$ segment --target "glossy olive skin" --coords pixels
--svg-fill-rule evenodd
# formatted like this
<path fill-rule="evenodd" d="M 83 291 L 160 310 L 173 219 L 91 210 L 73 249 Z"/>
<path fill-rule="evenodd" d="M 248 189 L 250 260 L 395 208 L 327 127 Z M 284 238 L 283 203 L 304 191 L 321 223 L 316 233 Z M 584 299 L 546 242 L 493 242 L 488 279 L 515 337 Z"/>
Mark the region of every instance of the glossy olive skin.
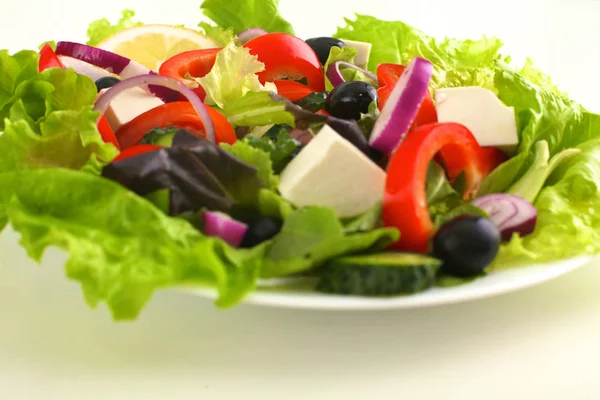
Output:
<path fill-rule="evenodd" d="M 282 221 L 271 217 L 262 217 L 249 224 L 248 229 L 239 247 L 246 248 L 253 247 L 272 238 L 281 231 Z"/>
<path fill-rule="evenodd" d="M 95 84 L 98 92 L 102 91 L 101 90 L 109 88 L 120 82 L 120 79 L 116 77 L 112 76 L 105 76 L 95 81 Z"/>
<path fill-rule="evenodd" d="M 501 241 L 501 235 L 499 229 L 487 218 L 476 216 L 461 216 L 447 223 L 440 228 L 433 238 L 433 255 L 443 261 L 441 271 L 447 274 L 460 277 L 468 277 L 475 276 L 483 272 L 492 262 L 498 253 Z"/>
<path fill-rule="evenodd" d="M 343 83 L 332 90 L 328 96 L 326 102 L 326 111 L 335 117 L 343 119 L 350 119 L 359 120 L 362 113 L 367 113 L 370 104 L 378 99 L 376 88 L 366 82 L 358 81 L 351 81 Z"/>
<path fill-rule="evenodd" d="M 307 39 L 306 42 L 313 50 L 316 54 L 320 61 L 322 65 L 325 65 L 330 53 L 331 48 L 335 46 L 340 48 L 345 46 L 344 42 L 338 39 L 330 37 L 319 37 L 315 38 Z"/>

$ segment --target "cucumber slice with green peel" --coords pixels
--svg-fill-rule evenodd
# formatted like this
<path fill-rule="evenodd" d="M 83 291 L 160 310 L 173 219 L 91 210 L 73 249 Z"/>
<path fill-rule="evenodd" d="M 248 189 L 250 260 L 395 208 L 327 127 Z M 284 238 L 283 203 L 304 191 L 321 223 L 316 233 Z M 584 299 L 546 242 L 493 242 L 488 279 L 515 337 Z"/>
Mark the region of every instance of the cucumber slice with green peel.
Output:
<path fill-rule="evenodd" d="M 442 262 L 435 258 L 419 254 L 390 252 L 368 255 L 342 257 L 331 261 L 324 266 L 323 271 L 316 287 L 317 291 L 327 293 L 350 295 L 380 297 L 420 292 L 433 286 L 438 271 Z"/>

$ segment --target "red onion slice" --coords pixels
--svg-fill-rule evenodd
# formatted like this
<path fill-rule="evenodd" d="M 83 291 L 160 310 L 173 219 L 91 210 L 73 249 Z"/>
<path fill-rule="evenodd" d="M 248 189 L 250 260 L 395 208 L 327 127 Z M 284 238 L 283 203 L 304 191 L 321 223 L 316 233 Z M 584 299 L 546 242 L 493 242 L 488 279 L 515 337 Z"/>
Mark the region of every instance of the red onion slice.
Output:
<path fill-rule="evenodd" d="M 58 56 L 58 57 L 65 68 L 72 68 L 77 74 L 86 76 L 90 78 L 95 81 L 103 77 L 112 75 L 104 69 L 99 68 L 94 66 L 93 65 L 72 57 L 66 56 Z"/>
<path fill-rule="evenodd" d="M 238 37 L 242 43 L 243 44 L 257 37 L 262 36 L 267 34 L 269 33 L 265 30 L 260 28 L 250 28 L 241 32 L 238 36 Z"/>
<path fill-rule="evenodd" d="M 511 239 L 514 233 L 524 236 L 532 233 L 535 229 L 537 218 L 537 211 L 534 205 L 520 196 L 502 193 L 486 195 L 473 200 L 471 203 L 486 212 L 494 224 L 500 229 L 503 241 L 507 241 Z"/>
<path fill-rule="evenodd" d="M 126 79 L 116 84 L 107 90 L 98 100 L 95 105 L 94 109 L 103 115 L 106 111 L 114 98 L 126 90 L 137 87 L 146 87 L 146 85 L 153 85 L 163 87 L 174 91 L 184 96 L 192 105 L 198 114 L 203 123 L 206 137 L 211 143 L 216 143 L 213 123 L 203 103 L 195 93 L 182 82 L 172 78 L 154 74 L 146 74 Z"/>
<path fill-rule="evenodd" d="M 345 82 L 345 80 L 341 72 L 341 67 L 352 69 L 356 70 L 362 73 L 370 79 L 377 86 L 379 86 L 378 79 L 376 75 L 370 72 L 351 63 L 343 61 L 339 61 L 332 64 L 330 64 L 326 72 L 326 75 L 333 87 L 336 87 L 340 85 Z"/>
<path fill-rule="evenodd" d="M 61 41 L 57 43 L 56 50 L 56 54 L 60 56 L 67 56 L 103 69 L 111 73 L 118 75 L 124 79 L 130 78 L 141 75 L 152 74 L 156 73 L 141 64 L 127 58 L 111 52 L 83 44 L 72 42 Z M 149 91 L 165 102 L 170 102 L 178 99 L 178 93 L 162 87 L 150 86 L 144 89 Z"/>
<path fill-rule="evenodd" d="M 422 58 L 415 57 L 408 65 L 395 86 L 388 100 L 382 110 L 374 126 L 369 142 L 372 147 L 384 153 L 389 154 L 393 153 L 408 132 L 427 93 L 433 70 L 432 63 Z"/>
<path fill-rule="evenodd" d="M 247 225 L 231 218 L 227 215 L 219 212 L 213 212 L 207 211 L 203 213 L 204 228 L 204 232 L 207 236 L 218 237 L 220 238 L 233 247 L 239 247 L 248 229 Z"/>

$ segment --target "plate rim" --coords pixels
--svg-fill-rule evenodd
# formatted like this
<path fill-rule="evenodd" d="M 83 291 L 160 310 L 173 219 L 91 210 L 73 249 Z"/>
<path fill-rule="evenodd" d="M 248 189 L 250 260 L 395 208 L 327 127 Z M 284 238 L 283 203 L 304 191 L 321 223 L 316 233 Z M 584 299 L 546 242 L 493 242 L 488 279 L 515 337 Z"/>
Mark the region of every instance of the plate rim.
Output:
<path fill-rule="evenodd" d="M 544 263 L 539 263 L 492 272 L 487 276 L 465 284 L 446 288 L 434 287 L 423 292 L 409 295 L 380 298 L 338 295 L 306 291 L 293 291 L 273 290 L 273 286 L 260 281 L 256 290 L 246 295 L 240 304 L 274 308 L 305 310 L 340 311 L 376 311 L 425 308 L 471 302 L 523 290 L 563 276 L 590 263 L 598 255 L 585 255 Z M 211 300 L 217 299 L 217 294 L 214 288 L 181 286 L 174 289 L 181 292 Z M 507 278 L 487 286 L 486 282 L 497 279 L 497 275 L 503 275 Z M 512 274 L 514 279 L 509 279 Z"/>

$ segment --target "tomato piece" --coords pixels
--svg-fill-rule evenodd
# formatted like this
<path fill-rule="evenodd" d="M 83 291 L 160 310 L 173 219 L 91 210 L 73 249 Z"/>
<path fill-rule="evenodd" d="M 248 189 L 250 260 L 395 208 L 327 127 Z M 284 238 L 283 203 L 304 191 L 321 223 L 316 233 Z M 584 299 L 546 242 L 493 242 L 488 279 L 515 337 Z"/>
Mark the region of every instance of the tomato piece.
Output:
<path fill-rule="evenodd" d="M 162 63 L 159 69 L 159 74 L 165 76 L 180 80 L 187 80 L 186 75 L 189 74 L 193 77 L 198 78 L 203 77 L 208 74 L 215 64 L 217 53 L 222 49 L 218 48 L 210 48 L 212 49 L 192 50 L 181 53 L 174 56 Z M 203 102 L 206 97 L 206 92 L 199 84 L 198 87 L 192 89 Z"/>
<path fill-rule="evenodd" d="M 291 101 L 296 101 L 301 99 L 309 95 L 314 92 L 309 87 L 301 83 L 293 81 L 287 80 L 277 80 L 273 82 L 277 88 L 278 94 L 286 98 Z"/>
<path fill-rule="evenodd" d="M 204 124 L 191 103 L 182 101 L 163 104 L 140 115 L 120 128 L 116 134 L 118 140 L 122 148 L 125 149 L 138 144 L 143 138 L 145 134 L 155 128 L 165 128 L 172 127 L 183 128 L 200 137 L 204 137 Z M 233 128 L 222 114 L 212 108 L 207 106 L 206 108 L 215 128 L 215 137 L 218 144 L 222 142 L 232 144 L 238 139 Z"/>
<path fill-rule="evenodd" d="M 320 62 L 317 56 L 311 47 L 303 40 L 295 36 L 283 33 L 270 33 L 253 39 L 244 44 L 250 51 L 250 53 L 257 56 L 258 60 L 265 64 L 265 70 L 259 73 L 258 76 L 261 83 L 277 81 L 286 78 L 293 80 L 298 80 L 302 78 L 307 78 L 307 85 L 312 91 L 321 92 L 325 90 L 325 84 L 323 70 Z"/>
<path fill-rule="evenodd" d="M 384 64 L 379 65 L 377 68 L 377 75 L 379 83 L 378 96 L 378 108 L 381 111 L 386 103 L 400 77 L 404 72 L 406 67 L 398 64 Z M 420 126 L 432 123 L 437 122 L 437 114 L 431 93 L 428 91 L 421 105 L 411 128 L 413 130 Z"/>
<path fill-rule="evenodd" d="M 146 144 L 136 145 L 137 146 L 130 147 L 120 152 L 120 154 L 115 157 L 111 162 L 116 162 L 142 154 L 153 151 L 161 149 L 163 147 L 156 145 Z"/>
<path fill-rule="evenodd" d="M 97 127 L 101 136 L 102 140 L 106 143 L 112 143 L 116 148 L 120 150 L 120 147 L 114 132 L 113 131 L 105 117 L 101 115 L 98 121 Z"/>
<path fill-rule="evenodd" d="M 49 44 L 45 44 L 40 51 L 40 56 L 38 66 L 38 70 L 40 73 L 47 69 L 52 68 L 64 68 L 64 67 L 60 60 L 53 50 Z"/>
<path fill-rule="evenodd" d="M 462 159 L 467 185 L 467 194 L 471 194 L 476 190 L 481 178 L 479 169 L 478 154 L 481 148 L 472 133 L 464 125 L 453 123 L 431 124 L 420 127 L 407 136 L 392 157 L 388 166 L 383 206 L 383 220 L 385 226 L 398 228 L 402 234 L 400 240 L 392 245 L 391 249 L 424 253 L 428 251 L 429 240 L 434 232 L 434 226 L 429 214 L 426 196 L 426 179 L 429 163 L 440 150 L 448 150 Z"/>
<path fill-rule="evenodd" d="M 323 115 L 329 117 L 331 116 L 331 114 L 324 110 L 320 110 L 315 113 L 317 114 Z"/>

